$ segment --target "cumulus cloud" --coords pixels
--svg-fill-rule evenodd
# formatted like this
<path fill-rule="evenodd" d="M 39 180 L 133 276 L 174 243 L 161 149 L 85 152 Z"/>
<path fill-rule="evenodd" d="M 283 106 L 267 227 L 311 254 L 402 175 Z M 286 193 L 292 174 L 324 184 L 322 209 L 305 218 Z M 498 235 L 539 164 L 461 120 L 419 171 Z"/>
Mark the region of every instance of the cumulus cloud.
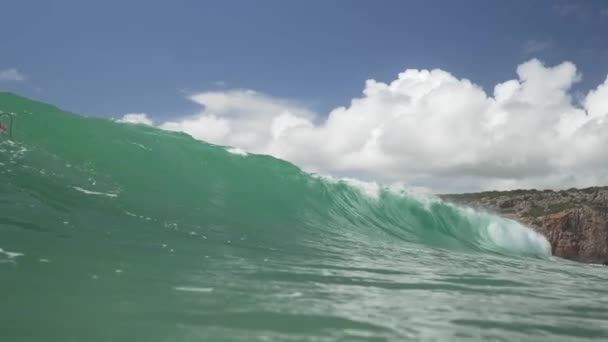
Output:
<path fill-rule="evenodd" d="M 490 95 L 470 80 L 458 78 L 446 71 L 407 69 L 390 83 L 367 80 L 361 97 L 353 99 L 348 106 L 336 108 L 326 115 L 318 115 L 297 104 L 248 90 L 206 92 L 191 96 L 192 100 L 202 106 L 200 113 L 160 124 L 163 129 L 187 132 L 196 138 L 216 144 L 233 146 L 249 152 L 268 154 L 291 161 L 309 171 L 374 180 L 385 183 L 402 182 L 412 187 L 429 188 L 436 192 L 466 191 L 522 188 L 562 188 L 608 184 L 608 154 L 604 151 L 608 143 L 608 80 L 589 92 L 580 103 L 574 101 L 569 88 L 581 78 L 575 67 L 570 61 L 554 66 L 546 66 L 534 59 L 517 66 L 517 78 L 497 84 Z"/>
<path fill-rule="evenodd" d="M 24 74 L 20 73 L 17 69 L 13 68 L 10 69 L 0 70 L 0 81 L 25 81 L 27 78 Z"/>
<path fill-rule="evenodd" d="M 220 91 L 202 93 L 192 96 L 191 100 L 203 106 L 203 110 L 198 114 L 178 120 L 166 122 L 160 125 L 162 129 L 185 132 L 196 138 L 213 143 L 239 147 L 249 151 L 262 153 L 279 154 L 279 150 L 275 150 L 274 144 L 280 140 L 281 136 L 298 126 L 307 125 L 312 126 L 311 120 L 316 116 L 311 112 L 299 106 L 284 100 L 275 98 L 249 90 L 232 90 L 224 92 Z"/>
<path fill-rule="evenodd" d="M 153 120 L 148 117 L 147 114 L 143 113 L 127 113 L 129 114 L 125 114 L 122 118 L 117 120 L 117 122 L 135 124 L 141 124 L 151 126 L 155 125 L 154 124 Z"/>

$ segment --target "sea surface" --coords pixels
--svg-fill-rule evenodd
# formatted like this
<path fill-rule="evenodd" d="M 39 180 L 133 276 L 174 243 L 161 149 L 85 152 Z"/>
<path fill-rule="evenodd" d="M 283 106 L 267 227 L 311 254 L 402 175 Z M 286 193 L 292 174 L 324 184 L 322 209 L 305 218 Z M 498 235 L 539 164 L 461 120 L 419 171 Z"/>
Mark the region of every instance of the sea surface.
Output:
<path fill-rule="evenodd" d="M 13 115 L 12 138 L 7 131 L 0 135 L 0 341 L 396 341 L 412 340 L 435 341 L 571 341 L 608 340 L 608 272 L 606 267 L 571 262 L 551 256 L 549 243 L 541 236 L 515 222 L 472 209 L 463 208 L 400 188 L 306 173 L 286 161 L 194 140 L 188 135 L 72 114 L 48 105 L 6 93 L 0 93 L 0 111 Z M 8 126 L 6 114 L 0 120 Z"/>

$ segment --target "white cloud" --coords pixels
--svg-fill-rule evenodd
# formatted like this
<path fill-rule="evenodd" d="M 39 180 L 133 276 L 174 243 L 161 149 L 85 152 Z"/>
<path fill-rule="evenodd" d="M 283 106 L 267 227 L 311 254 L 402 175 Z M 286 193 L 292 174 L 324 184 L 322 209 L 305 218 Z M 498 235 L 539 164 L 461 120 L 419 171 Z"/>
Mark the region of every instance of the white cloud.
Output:
<path fill-rule="evenodd" d="M 166 122 L 159 126 L 164 129 L 185 132 L 196 138 L 212 143 L 240 147 L 250 151 L 266 153 L 273 153 L 274 144 L 281 136 L 297 126 L 306 125 L 312 126 L 311 119 L 315 116 L 312 112 L 284 100 L 271 97 L 249 90 L 232 90 L 228 91 L 207 92 L 192 96 L 191 100 L 203 106 L 203 110 L 198 114 L 178 120 Z"/>
<path fill-rule="evenodd" d="M 17 69 L 13 68 L 10 69 L 0 70 L 0 81 L 25 81 L 27 78 L 24 74 L 20 73 Z"/>
<path fill-rule="evenodd" d="M 269 154 L 288 160 L 310 171 L 375 180 L 385 183 L 403 182 L 412 187 L 427 188 L 437 192 L 497 189 L 587 186 L 608 183 L 608 154 L 604 151 L 608 143 L 608 80 L 587 94 L 580 105 L 575 105 L 569 88 L 581 78 L 572 63 L 566 62 L 551 68 L 534 59 L 518 66 L 516 79 L 497 84 L 490 95 L 469 80 L 457 78 L 444 70 L 406 70 L 389 84 L 368 79 L 361 98 L 354 98 L 349 106 L 336 108 L 327 115 L 316 115 L 299 105 L 252 91 L 242 90 L 207 92 L 195 95 L 190 98 L 204 107 L 200 112 L 191 116 L 161 124 L 160 128 L 187 132 L 196 138 L 217 144 L 233 146 L 249 152 Z"/>
<path fill-rule="evenodd" d="M 116 120 L 117 122 L 135 124 L 141 124 L 151 126 L 155 125 L 154 124 L 153 120 L 152 120 L 144 113 L 129 113 L 124 115 L 121 119 Z"/>
<path fill-rule="evenodd" d="M 526 54 L 535 54 L 552 48 L 553 45 L 551 41 L 547 40 L 546 41 L 540 40 L 531 39 L 526 42 L 523 47 L 523 52 Z"/>

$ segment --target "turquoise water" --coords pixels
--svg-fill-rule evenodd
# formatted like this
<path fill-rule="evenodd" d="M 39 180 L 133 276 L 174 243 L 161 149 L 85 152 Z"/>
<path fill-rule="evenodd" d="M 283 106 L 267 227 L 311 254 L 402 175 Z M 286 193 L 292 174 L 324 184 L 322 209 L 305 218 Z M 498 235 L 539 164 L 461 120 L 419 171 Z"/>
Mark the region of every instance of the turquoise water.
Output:
<path fill-rule="evenodd" d="M 197 141 L 186 135 L 70 114 L 50 106 L 2 92 L 0 96 L 0 111 L 14 115 L 13 137 L 0 135 L 0 304 L 0 336 L 2 341 L 277 341 L 490 340 L 501 341 L 524 340 L 569 341 L 608 338 L 608 273 L 604 267 L 574 263 L 552 257 L 546 240 L 518 223 L 403 190 L 309 174 L 288 163 L 268 156 L 234 154 L 226 148 Z"/>

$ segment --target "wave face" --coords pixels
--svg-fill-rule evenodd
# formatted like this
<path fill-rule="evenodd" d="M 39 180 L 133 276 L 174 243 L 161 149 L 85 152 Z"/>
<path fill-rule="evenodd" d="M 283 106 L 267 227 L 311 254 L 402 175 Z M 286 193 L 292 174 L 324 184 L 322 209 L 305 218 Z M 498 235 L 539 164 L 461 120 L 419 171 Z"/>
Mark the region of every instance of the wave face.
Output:
<path fill-rule="evenodd" d="M 53 203 L 68 211 L 96 211 L 103 207 L 105 220 L 111 218 L 118 223 L 131 217 L 150 218 L 144 226 L 169 225 L 173 230 L 200 233 L 212 228 L 227 237 L 244 235 L 259 238 L 262 243 L 272 239 L 278 244 L 287 243 L 300 244 L 301 239 L 312 240 L 322 238 L 363 240 L 366 244 L 411 242 L 449 249 L 529 255 L 545 257 L 550 256 L 550 248 L 544 238 L 514 222 L 468 209 L 462 209 L 433 198 L 427 198 L 351 180 L 339 180 L 307 174 L 287 162 L 266 156 L 245 154 L 241 151 L 194 140 L 188 136 L 137 125 L 124 124 L 67 114 L 55 109 L 14 99 L 15 126 L 14 141 L 4 141 L 2 163 L 9 166 L 4 172 L 6 191 L 32 195 L 31 202 Z M 47 206 L 46 210 L 55 212 L 58 226 L 65 221 L 55 207 Z"/>
<path fill-rule="evenodd" d="M 352 180 L 340 180 L 309 174 L 282 160 L 197 141 L 184 134 L 74 115 L 46 105 L 8 94 L 0 94 L 0 111 L 14 115 L 13 139 L 0 138 L 0 228 L 0 267 L 6 280 L 0 289 L 12 293 L 10 318 L 28 325 L 48 324 L 41 331 L 52 334 L 46 340 L 71 338 L 93 340 L 121 339 L 184 340 L 188 338 L 281 339 L 287 336 L 373 337 L 398 338 L 421 335 L 425 329 L 410 331 L 365 318 L 366 313 L 346 310 L 348 287 L 378 291 L 434 288 L 434 282 L 404 282 L 382 277 L 402 276 L 433 264 L 462 268 L 457 260 L 479 263 L 538 263 L 550 259 L 550 246 L 543 237 L 513 221 L 446 203 L 439 199 Z M 37 303 L 47 303 L 89 332 L 71 329 L 71 323 L 53 315 L 34 316 L 18 308 L 38 307 Z M 19 325 L 6 325 L 2 319 L 0 327 L 16 340 L 36 337 L 35 332 Z M 311 298 L 304 297 L 308 290 L 319 286 L 324 289 Z M 465 320 L 459 326 L 466 330 L 468 324 L 478 327 L 483 324 Z M 139 337 L 133 327 L 147 328 Z M 325 298 L 326 303 L 315 308 L 318 298 Z M 443 288 L 465 286 L 458 282 Z M 114 328 L 115 336 L 101 326 Z M 105 320 L 96 324 L 95 316 Z M 43 285 L 44 292 L 34 290 Z"/>

